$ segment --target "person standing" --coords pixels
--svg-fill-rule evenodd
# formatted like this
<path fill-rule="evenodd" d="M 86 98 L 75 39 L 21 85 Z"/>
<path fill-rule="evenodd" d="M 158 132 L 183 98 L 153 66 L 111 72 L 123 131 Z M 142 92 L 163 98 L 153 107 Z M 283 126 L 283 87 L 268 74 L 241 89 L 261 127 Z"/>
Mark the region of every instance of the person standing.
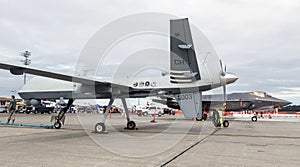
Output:
<path fill-rule="evenodd" d="M 132 109 L 132 113 L 136 113 L 136 105 L 133 105 Z"/>
<path fill-rule="evenodd" d="M 13 124 L 15 120 L 16 105 L 16 103 L 15 96 L 13 95 L 11 96 L 12 100 L 11 98 L 10 103 L 8 107 L 9 115 L 7 122 L 8 125 L 11 119 Z"/>
<path fill-rule="evenodd" d="M 222 107 L 218 110 L 218 113 L 220 118 L 219 123 L 219 127 L 222 127 L 223 123 L 223 116 L 226 109 L 226 103 L 227 102 L 223 103 Z"/>

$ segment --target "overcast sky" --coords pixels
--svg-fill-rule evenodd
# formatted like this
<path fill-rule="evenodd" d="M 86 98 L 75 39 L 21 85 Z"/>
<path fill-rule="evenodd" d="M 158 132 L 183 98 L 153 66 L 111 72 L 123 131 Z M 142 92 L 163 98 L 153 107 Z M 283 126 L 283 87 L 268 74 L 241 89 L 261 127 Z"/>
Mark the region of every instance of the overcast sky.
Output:
<path fill-rule="evenodd" d="M 261 90 L 265 91 L 274 96 L 291 101 L 295 104 L 300 104 L 300 46 L 300 1 L 294 0 L 192 0 L 185 1 L 179 0 L 104 0 L 100 1 L 66 0 L 43 1 L 35 0 L 18 1 L 12 0 L 0 0 L 0 61 L 21 64 L 20 52 L 27 50 L 32 52 L 31 59 L 33 63 L 29 66 L 62 72 L 72 69 L 82 49 L 91 36 L 99 29 L 112 21 L 124 16 L 142 12 L 161 12 L 187 18 L 203 32 L 213 45 L 219 56 L 227 66 L 227 70 L 236 74 L 240 78 L 236 83 L 228 87 L 228 92 Z M 0 96 L 10 96 L 12 90 L 18 91 L 23 85 L 23 76 L 12 76 L 6 71 L 0 70 Z"/>

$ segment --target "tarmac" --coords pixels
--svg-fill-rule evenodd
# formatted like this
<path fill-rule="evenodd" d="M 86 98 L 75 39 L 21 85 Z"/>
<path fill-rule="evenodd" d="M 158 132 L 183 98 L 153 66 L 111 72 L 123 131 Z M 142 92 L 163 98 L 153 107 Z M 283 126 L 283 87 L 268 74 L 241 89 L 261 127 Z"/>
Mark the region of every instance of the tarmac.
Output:
<path fill-rule="evenodd" d="M 156 119 L 156 123 L 150 123 L 153 117 L 140 117 L 136 115 L 131 116 L 136 123 L 138 128 L 137 130 L 125 130 L 126 118 L 122 117 L 118 114 L 113 114 L 112 117 L 107 119 L 107 134 L 94 133 L 94 125 L 102 119 L 102 114 L 67 114 L 66 121 L 62 129 L 45 129 L 40 127 L 0 126 L 0 166 L 120 166 L 240 166 L 300 166 L 300 119 L 278 119 L 274 120 L 260 119 L 256 122 L 252 122 L 248 119 L 231 120 L 229 128 L 214 128 L 210 120 L 204 122 L 200 121 L 185 120 L 180 116 L 163 116 Z M 50 124 L 51 115 L 45 114 L 17 114 L 15 123 L 22 124 L 26 124 L 45 125 Z M 0 113 L 0 122 L 6 122 L 7 114 Z"/>

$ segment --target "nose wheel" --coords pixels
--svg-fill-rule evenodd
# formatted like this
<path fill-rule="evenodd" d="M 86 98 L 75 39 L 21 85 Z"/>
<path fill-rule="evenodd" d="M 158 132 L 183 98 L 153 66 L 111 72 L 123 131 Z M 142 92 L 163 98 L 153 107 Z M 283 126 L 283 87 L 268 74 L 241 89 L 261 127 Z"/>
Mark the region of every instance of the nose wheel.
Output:
<path fill-rule="evenodd" d="M 254 116 L 251 118 L 252 122 L 257 122 L 257 116 Z"/>

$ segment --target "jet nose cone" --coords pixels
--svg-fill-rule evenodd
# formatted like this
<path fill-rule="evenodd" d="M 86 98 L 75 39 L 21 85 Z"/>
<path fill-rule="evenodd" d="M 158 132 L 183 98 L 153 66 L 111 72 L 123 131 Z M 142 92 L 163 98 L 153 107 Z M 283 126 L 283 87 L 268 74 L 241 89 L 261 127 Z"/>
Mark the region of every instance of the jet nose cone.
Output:
<path fill-rule="evenodd" d="M 287 106 L 288 105 L 293 103 L 289 101 L 276 98 L 273 97 L 273 99 L 270 99 L 274 101 L 274 106 L 277 107 Z"/>
<path fill-rule="evenodd" d="M 291 104 L 292 104 L 292 102 L 285 100 L 281 100 L 280 104 L 281 106 L 285 106 Z"/>
<path fill-rule="evenodd" d="M 234 83 L 237 79 L 238 81 L 238 77 L 235 75 L 231 73 L 226 73 L 225 76 L 222 76 L 222 84 L 224 85 L 225 84 L 229 84 Z"/>

